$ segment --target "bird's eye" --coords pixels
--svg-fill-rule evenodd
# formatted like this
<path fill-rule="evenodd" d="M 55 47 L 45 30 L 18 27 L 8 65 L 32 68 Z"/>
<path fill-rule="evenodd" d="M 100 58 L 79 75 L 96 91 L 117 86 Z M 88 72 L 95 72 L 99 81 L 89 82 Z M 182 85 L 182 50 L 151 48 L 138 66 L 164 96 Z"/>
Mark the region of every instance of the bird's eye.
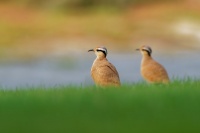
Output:
<path fill-rule="evenodd" d="M 102 52 L 102 50 L 97 50 L 99 49 L 95 50 L 98 52 Z"/>
<path fill-rule="evenodd" d="M 101 52 L 105 54 L 105 57 L 107 55 L 106 51 L 101 49 L 98 49 L 95 51 L 100 52 Z"/>

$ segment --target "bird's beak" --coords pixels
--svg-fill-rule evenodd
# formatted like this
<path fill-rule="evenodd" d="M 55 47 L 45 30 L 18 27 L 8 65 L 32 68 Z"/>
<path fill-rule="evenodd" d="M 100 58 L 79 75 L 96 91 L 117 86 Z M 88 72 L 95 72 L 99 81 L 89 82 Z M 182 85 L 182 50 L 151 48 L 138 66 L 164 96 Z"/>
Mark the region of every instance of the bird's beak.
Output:
<path fill-rule="evenodd" d="M 87 50 L 89 51 L 87 52 L 94 51 L 94 49 L 89 49 L 91 50 Z"/>

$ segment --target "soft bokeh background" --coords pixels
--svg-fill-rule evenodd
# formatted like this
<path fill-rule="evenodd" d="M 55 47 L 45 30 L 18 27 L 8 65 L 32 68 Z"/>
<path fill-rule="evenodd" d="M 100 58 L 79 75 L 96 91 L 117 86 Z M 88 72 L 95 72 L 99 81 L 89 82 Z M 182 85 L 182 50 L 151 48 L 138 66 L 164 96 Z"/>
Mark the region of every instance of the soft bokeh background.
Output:
<path fill-rule="evenodd" d="M 200 1 L 198 0 L 100 0 L 16 0 L 0 0 L 0 85 L 7 88 L 12 88 L 23 86 L 37 86 L 42 85 L 46 86 L 65 85 L 89 85 L 93 83 L 90 77 L 90 68 L 95 57 L 94 53 L 87 53 L 87 50 L 98 46 L 103 45 L 107 47 L 109 53 L 108 58 L 117 68 L 123 83 L 134 83 L 142 80 L 140 73 L 140 65 L 141 57 L 140 53 L 134 50 L 144 44 L 151 46 L 153 50 L 153 57 L 158 61 L 165 66 L 169 74 L 170 78 L 182 78 L 187 77 L 200 78 L 200 64 L 199 60 L 200 54 Z"/>

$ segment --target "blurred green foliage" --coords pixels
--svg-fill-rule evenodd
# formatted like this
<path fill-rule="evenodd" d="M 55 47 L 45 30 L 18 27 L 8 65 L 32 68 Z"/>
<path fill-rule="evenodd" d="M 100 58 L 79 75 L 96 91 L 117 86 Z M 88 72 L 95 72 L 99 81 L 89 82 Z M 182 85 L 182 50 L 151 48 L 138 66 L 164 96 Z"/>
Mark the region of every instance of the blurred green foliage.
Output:
<path fill-rule="evenodd" d="M 28 6 L 32 6 L 45 8 L 46 7 L 57 8 L 61 8 L 65 9 L 69 8 L 73 8 L 77 9 L 78 8 L 82 8 L 84 9 L 96 6 L 110 6 L 114 7 L 121 8 L 127 7 L 131 5 L 145 4 L 161 2 L 170 2 L 179 1 L 177 0 L 16 0 L 0 0 L 0 2 L 10 2 L 14 3 L 23 4 Z"/>
<path fill-rule="evenodd" d="M 21 56 L 28 57 L 27 54 L 31 57 L 37 55 L 44 55 L 54 51 L 55 47 L 63 47 L 63 44 L 70 46 L 73 41 L 75 45 L 79 45 L 79 41 L 84 42 L 89 45 L 98 40 L 100 43 L 114 44 L 116 49 L 121 48 L 121 44 L 126 45 L 127 48 L 136 42 L 147 41 L 153 44 L 154 43 L 160 41 L 165 45 L 175 44 L 179 45 L 186 44 L 191 44 L 191 39 L 188 39 L 179 34 L 172 28 L 176 21 L 188 19 L 190 20 L 197 19 L 199 23 L 199 9 L 193 9 L 194 5 L 198 7 L 199 6 L 194 3 L 187 4 L 189 0 L 0 0 L 0 37 L 0 58 Z"/>

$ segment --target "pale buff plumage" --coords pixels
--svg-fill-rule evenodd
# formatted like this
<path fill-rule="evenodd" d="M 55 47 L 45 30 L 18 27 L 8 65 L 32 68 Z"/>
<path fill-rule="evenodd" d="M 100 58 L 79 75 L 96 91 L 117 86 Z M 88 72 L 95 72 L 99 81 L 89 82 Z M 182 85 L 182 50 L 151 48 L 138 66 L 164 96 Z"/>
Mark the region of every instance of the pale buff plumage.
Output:
<path fill-rule="evenodd" d="M 143 46 L 139 49 L 136 50 L 140 50 L 140 51 L 142 54 L 143 55 L 141 63 L 141 74 L 142 76 L 147 82 L 152 83 L 169 83 L 169 78 L 167 72 L 163 66 L 154 60 L 151 56 L 152 51 L 150 47 L 148 46 Z"/>
<path fill-rule="evenodd" d="M 113 65 L 108 61 L 106 57 L 107 53 L 107 49 L 104 47 L 97 47 L 97 48 L 89 50 L 88 52 L 90 51 L 94 51 L 97 57 L 96 58 L 93 63 L 92 67 L 91 68 L 91 76 L 96 85 L 101 86 L 120 86 L 120 80 L 119 75 L 114 65 Z"/>

